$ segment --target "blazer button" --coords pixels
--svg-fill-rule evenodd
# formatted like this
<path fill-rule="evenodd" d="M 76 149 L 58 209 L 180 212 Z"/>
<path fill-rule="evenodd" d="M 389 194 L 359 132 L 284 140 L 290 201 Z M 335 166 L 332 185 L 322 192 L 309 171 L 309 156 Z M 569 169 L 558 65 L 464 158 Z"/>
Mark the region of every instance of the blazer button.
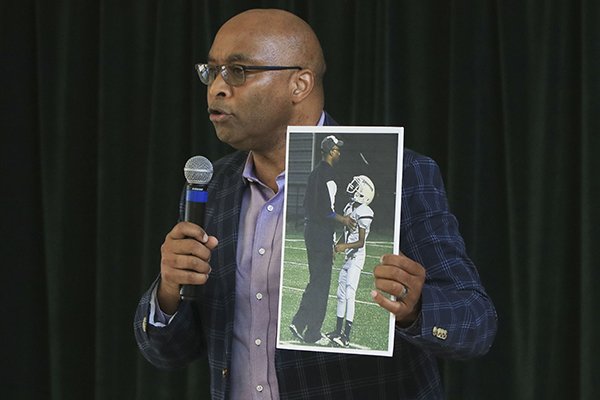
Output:
<path fill-rule="evenodd" d="M 229 372 L 228 368 L 223 368 L 222 371 L 222 376 L 223 378 L 227 378 L 229 373 Z"/>
<path fill-rule="evenodd" d="M 434 336 L 439 339 L 444 340 L 448 339 L 447 338 L 447 335 L 448 333 L 446 329 L 440 327 L 434 326 L 432 332 L 433 336 Z"/>

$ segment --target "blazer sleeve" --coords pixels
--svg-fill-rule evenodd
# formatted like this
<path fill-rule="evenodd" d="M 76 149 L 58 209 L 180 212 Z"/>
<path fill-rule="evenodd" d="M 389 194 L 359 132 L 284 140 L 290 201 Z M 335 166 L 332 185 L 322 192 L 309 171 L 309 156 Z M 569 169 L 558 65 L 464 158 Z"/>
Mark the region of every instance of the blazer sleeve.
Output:
<path fill-rule="evenodd" d="M 412 343 L 437 356 L 458 359 L 464 359 L 484 355 L 491 346 L 497 330 L 497 317 L 495 309 L 482 284 L 476 268 L 466 253 L 465 244 L 459 232 L 457 219 L 449 211 L 444 185 L 437 164 L 429 158 L 411 153 L 404 165 L 403 180 L 401 235 L 401 251 L 407 256 L 423 265 L 426 270 L 426 278 L 422 293 L 421 313 L 416 323 L 409 329 L 397 329 L 397 338 Z"/>
<path fill-rule="evenodd" d="M 158 284 L 161 277 L 158 277 L 141 299 L 136 310 L 134 321 L 134 331 L 137 344 L 143 356 L 156 367 L 162 369 L 170 369 L 183 367 L 196 358 L 203 354 L 205 350 L 204 339 L 199 324 L 199 318 L 194 314 L 198 311 L 192 306 L 192 302 L 181 302 L 176 314 L 166 327 L 158 327 L 148 324 L 151 296 L 154 289 Z"/>

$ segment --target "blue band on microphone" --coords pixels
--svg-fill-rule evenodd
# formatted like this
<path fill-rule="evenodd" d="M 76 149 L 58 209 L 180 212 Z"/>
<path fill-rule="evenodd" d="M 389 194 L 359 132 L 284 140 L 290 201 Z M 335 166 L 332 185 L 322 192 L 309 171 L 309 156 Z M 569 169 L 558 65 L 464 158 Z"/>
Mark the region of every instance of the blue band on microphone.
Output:
<path fill-rule="evenodd" d="M 206 203 L 208 200 L 208 191 L 191 190 L 187 190 L 186 199 L 187 201 L 191 202 L 202 203 Z"/>

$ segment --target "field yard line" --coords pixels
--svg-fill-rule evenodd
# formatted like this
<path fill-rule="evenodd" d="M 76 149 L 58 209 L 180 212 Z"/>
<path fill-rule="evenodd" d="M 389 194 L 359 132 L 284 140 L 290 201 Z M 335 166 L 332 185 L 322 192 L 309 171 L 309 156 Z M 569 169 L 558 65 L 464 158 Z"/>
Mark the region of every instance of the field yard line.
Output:
<path fill-rule="evenodd" d="M 373 302 L 367 302 L 359 300 L 355 300 L 356 304 L 357 303 L 368 305 L 373 305 L 378 306 L 378 304 Z M 283 289 L 288 289 L 294 291 L 300 292 L 304 292 L 304 289 L 300 289 L 286 286 L 283 286 Z M 338 298 L 334 295 L 329 294 L 328 297 L 333 299 L 337 299 Z"/>
<path fill-rule="evenodd" d="M 365 256 L 368 258 L 376 259 L 378 260 L 382 257 L 378 256 L 375 256 L 368 254 Z M 305 250 L 302 248 L 286 247 L 291 250 Z M 339 256 L 342 256 L 341 253 L 337 253 L 341 255 Z M 290 262 L 291 264 L 291 261 Z"/>
<path fill-rule="evenodd" d="M 308 268 L 307 264 L 290 261 L 286 261 L 285 264 L 292 265 L 300 266 L 303 267 Z M 361 271 L 361 274 L 372 276 L 372 273 L 370 272 Z M 332 269 L 336 271 L 342 270 L 340 269 L 342 268 L 333 267 Z M 377 258 L 376 256 L 375 258 Z"/>
<path fill-rule="evenodd" d="M 390 242 L 372 241 L 367 241 L 367 244 L 376 247 L 392 247 L 393 244 Z"/>
<path fill-rule="evenodd" d="M 368 239 L 367 244 L 377 246 L 389 246 L 391 247 L 393 243 L 388 241 L 369 241 Z M 304 239 L 288 239 L 290 238 L 284 240 L 287 242 L 300 242 L 304 243 Z"/>
<path fill-rule="evenodd" d="M 286 249 L 297 250 L 305 250 L 305 248 L 303 247 L 298 247 L 286 246 Z"/>

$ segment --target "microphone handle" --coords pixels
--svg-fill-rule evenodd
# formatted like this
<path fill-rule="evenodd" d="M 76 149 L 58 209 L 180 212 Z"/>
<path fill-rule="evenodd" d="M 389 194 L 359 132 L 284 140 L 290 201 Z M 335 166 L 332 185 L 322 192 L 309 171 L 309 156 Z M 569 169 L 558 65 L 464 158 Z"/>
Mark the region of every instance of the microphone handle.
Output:
<path fill-rule="evenodd" d="M 188 222 L 191 222 L 204 228 L 205 210 L 208 198 L 207 185 L 201 185 L 188 183 L 186 189 L 186 198 L 184 220 Z M 180 288 L 180 296 L 181 300 L 194 300 L 198 297 L 197 290 L 199 289 L 199 285 L 182 285 Z"/>

